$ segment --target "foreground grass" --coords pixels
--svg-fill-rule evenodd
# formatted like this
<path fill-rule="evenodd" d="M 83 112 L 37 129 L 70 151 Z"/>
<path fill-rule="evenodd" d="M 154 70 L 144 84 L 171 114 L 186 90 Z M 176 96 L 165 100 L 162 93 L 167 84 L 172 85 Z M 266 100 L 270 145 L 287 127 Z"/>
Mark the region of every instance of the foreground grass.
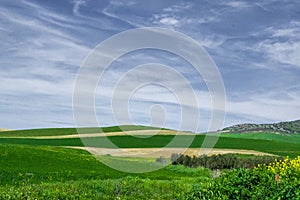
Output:
<path fill-rule="evenodd" d="M 86 151 L 59 147 L 18 145 L 0 145 L 0 199 L 102 199 L 114 199 L 118 198 L 125 199 L 181 199 L 192 190 L 193 185 L 199 182 L 207 182 L 210 178 L 211 173 L 208 169 L 200 168 L 194 169 L 181 166 L 170 166 L 154 172 L 139 174 L 132 174 L 118 171 L 110 168 L 100 162 Z M 145 160 L 147 163 L 152 161 Z M 136 162 L 133 158 L 132 162 Z"/>
<path fill-rule="evenodd" d="M 114 179 L 129 176 L 134 176 L 142 178 L 165 180 L 195 177 L 209 177 L 209 170 L 203 169 L 199 170 L 184 168 L 185 170 L 174 171 L 171 166 L 154 172 L 139 174 L 132 174 L 118 171 L 110 168 L 98 161 L 97 159 L 87 152 L 83 150 L 69 149 L 58 147 L 11 145 L 0 145 L 0 185 L 19 185 L 25 182 L 28 183 L 57 182 L 84 180 L 93 180 Z"/>
<path fill-rule="evenodd" d="M 133 177 L 129 176 L 124 178 L 88 181 L 80 180 L 82 181 L 62 182 L 52 182 L 37 184 L 26 184 L 19 186 L 10 186 L 0 187 L 0 199 L 77 199 L 185 199 L 192 189 L 193 185 L 197 183 L 197 179 L 167 180 L 158 180 L 144 179 L 137 177 Z"/>
<path fill-rule="evenodd" d="M 110 168 L 102 164 L 86 151 L 74 149 L 68 149 L 60 147 L 0 144 L 0 199 L 203 199 L 203 195 L 208 195 L 213 194 L 213 198 L 218 194 L 223 195 L 221 199 L 240 199 L 242 191 L 246 191 L 246 196 L 258 197 L 254 191 L 245 189 L 239 186 L 240 184 L 249 185 L 254 181 L 254 185 L 261 181 L 275 182 L 273 175 L 258 174 L 257 176 L 249 175 L 234 171 L 232 176 L 228 175 L 222 176 L 215 181 L 211 177 L 211 171 L 203 168 L 187 168 L 183 166 L 168 166 L 160 170 L 151 173 L 135 174 L 120 172 Z M 263 182 L 260 185 L 265 187 L 261 191 L 266 193 L 260 193 L 262 197 L 271 197 L 273 193 L 268 196 L 263 196 L 268 193 L 269 186 Z M 276 184 L 272 183 L 276 192 L 285 192 L 285 187 L 278 188 Z M 228 190 L 230 194 L 233 192 L 235 198 L 229 198 L 226 193 Z M 288 191 L 295 189 L 293 185 L 289 185 Z M 213 190 L 211 184 L 219 184 L 213 186 L 220 187 Z M 140 160 L 130 159 L 131 162 L 140 162 Z M 150 162 L 154 160 L 144 159 L 141 161 Z M 232 181 L 239 184 L 228 184 Z M 294 195 L 296 200 L 299 196 Z"/>

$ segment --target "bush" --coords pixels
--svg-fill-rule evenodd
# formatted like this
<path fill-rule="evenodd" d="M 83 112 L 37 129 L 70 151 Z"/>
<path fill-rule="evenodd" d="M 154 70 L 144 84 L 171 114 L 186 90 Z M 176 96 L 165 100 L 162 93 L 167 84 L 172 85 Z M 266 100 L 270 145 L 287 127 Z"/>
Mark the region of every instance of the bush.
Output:
<path fill-rule="evenodd" d="M 167 161 L 165 157 L 161 156 L 160 157 L 156 159 L 156 163 L 157 162 L 161 163 L 165 165 L 167 164 Z"/>
<path fill-rule="evenodd" d="M 195 156 L 191 157 L 187 155 L 179 154 L 172 154 L 171 157 L 171 161 L 173 165 L 183 165 L 189 167 L 198 167 L 200 166 L 214 170 L 217 169 L 224 169 L 245 168 L 253 168 L 259 164 L 259 163 L 264 164 L 268 164 L 273 162 L 277 159 L 282 161 L 282 158 L 266 156 L 256 156 L 245 158 L 240 158 L 238 157 L 234 154 L 227 154 L 208 156 L 204 155 L 197 157 Z"/>
<path fill-rule="evenodd" d="M 300 156 L 296 159 L 292 160 L 286 159 L 283 161 L 279 161 L 272 163 L 269 165 L 261 165 L 254 169 L 243 169 L 243 168 L 227 171 L 217 178 L 208 184 L 204 184 L 195 186 L 188 199 L 259 199 L 293 199 L 297 200 L 300 199 L 300 184 L 299 180 L 300 162 Z M 283 169 L 280 174 L 276 174 L 278 169 Z M 275 171 L 272 169 L 276 168 Z"/>

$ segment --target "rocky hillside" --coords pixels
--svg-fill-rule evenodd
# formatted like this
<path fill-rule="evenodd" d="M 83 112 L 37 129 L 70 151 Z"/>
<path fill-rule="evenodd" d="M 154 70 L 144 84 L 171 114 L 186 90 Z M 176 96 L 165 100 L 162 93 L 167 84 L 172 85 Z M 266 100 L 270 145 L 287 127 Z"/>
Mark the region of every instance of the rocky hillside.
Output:
<path fill-rule="evenodd" d="M 269 124 L 240 124 L 228 127 L 223 129 L 222 131 L 227 132 L 236 132 L 238 133 L 247 132 L 259 131 L 266 132 L 264 131 L 273 132 L 288 134 L 300 134 L 300 120 L 295 120 L 297 121 L 284 122 Z"/>

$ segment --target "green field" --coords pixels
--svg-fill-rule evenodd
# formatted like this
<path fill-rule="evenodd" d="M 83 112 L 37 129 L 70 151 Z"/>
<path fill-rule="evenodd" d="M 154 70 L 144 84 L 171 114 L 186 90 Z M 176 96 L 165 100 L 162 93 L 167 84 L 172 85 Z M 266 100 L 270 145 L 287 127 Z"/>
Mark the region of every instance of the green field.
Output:
<path fill-rule="evenodd" d="M 0 131 L 0 137 L 25 137 L 44 136 L 48 136 L 69 135 L 73 135 L 78 134 L 77 129 L 75 128 L 43 128 L 45 129 L 40 129 L 20 130 L 4 131 Z M 123 126 L 114 126 L 98 128 L 93 127 L 81 128 L 77 128 L 83 133 L 92 133 L 111 132 L 133 131 L 135 130 L 169 130 L 167 129 L 154 127 L 146 126 L 125 125 L 121 125 Z"/>
<path fill-rule="evenodd" d="M 9 199 L 9 197 L 16 199 L 21 199 L 27 196 L 34 198 L 56 199 L 59 198 L 65 199 L 72 198 L 113 198 L 127 196 L 134 198 L 141 198 L 146 199 L 149 195 L 158 199 L 163 196 L 169 199 L 173 199 L 189 191 L 195 183 L 209 179 L 210 175 L 210 171 L 202 168 L 193 169 L 180 166 L 170 166 L 154 172 L 141 174 L 133 174 L 121 172 L 107 167 L 87 152 L 82 150 L 68 149 L 60 147 L 55 147 L 20 145 L 2 145 L 0 147 L 0 153 L 1 157 L 0 164 L 0 199 Z M 160 164 L 149 160 L 154 164 Z"/>
<path fill-rule="evenodd" d="M 231 149 L 237 149 L 254 150 L 278 155 L 294 157 L 300 154 L 300 143 L 295 140 L 291 141 L 287 138 L 291 136 L 281 136 L 282 138 L 287 137 L 281 141 L 277 138 L 273 140 L 269 138 L 261 139 L 251 139 L 243 134 L 236 134 L 232 137 L 222 135 L 219 139 L 214 148 Z M 111 136 L 107 137 L 110 141 L 120 148 L 140 148 L 163 147 L 170 143 L 175 136 L 169 135 L 157 135 L 149 138 L 141 138 L 130 136 Z M 33 145 L 56 146 L 83 146 L 82 142 L 80 138 L 52 139 L 45 139 L 23 138 L 0 138 L 0 144 L 20 144 Z M 112 147 L 107 143 L 106 138 L 102 137 L 94 137 L 92 138 L 84 138 L 85 143 L 93 147 L 100 147 L 107 148 Z M 177 136 L 182 143 L 177 143 L 173 145 L 170 145 L 170 147 L 186 147 L 185 143 L 186 144 L 193 139 L 193 136 L 181 135 L 183 136 Z M 206 135 L 197 135 L 194 139 L 190 146 L 190 147 L 195 148 L 200 148 Z"/>
<path fill-rule="evenodd" d="M 208 188 L 212 179 L 213 172 L 208 169 L 201 168 L 187 168 L 183 166 L 168 166 L 157 171 L 146 173 L 126 173 L 112 169 L 98 161 L 95 157 L 86 151 L 77 149 L 64 148 L 64 146 L 83 146 L 80 138 L 49 139 L 25 138 L 31 136 L 55 136 L 76 134 L 76 129 L 68 128 L 64 129 L 43 129 L 0 132 L 0 199 L 54 199 L 160 199 L 194 199 L 192 191 L 198 191 L 198 188 Z M 237 149 L 254 150 L 284 156 L 297 157 L 300 153 L 300 135 L 282 135 L 267 133 L 249 133 L 245 134 L 222 134 L 214 148 L 229 149 Z M 147 138 L 142 138 L 125 135 L 123 136 L 111 136 L 107 137 L 111 142 L 121 148 L 140 148 L 163 147 L 171 142 L 174 137 L 173 135 L 157 135 Z M 102 155 L 101 159 L 107 159 L 130 162 L 134 166 L 142 162 L 151 165 L 161 166 L 163 164 L 155 162 L 155 158 L 122 158 Z M 86 143 L 98 147 L 109 147 L 104 137 L 83 138 Z M 194 137 L 187 135 L 176 136 L 180 142 L 169 147 L 183 147 Z M 206 135 L 196 135 L 190 147 L 201 147 Z M 148 130 L 157 128 L 126 126 L 121 130 Z M 122 129 L 116 127 L 103 128 L 104 132 L 117 132 Z M 98 129 L 92 128 L 90 134 Z M 250 157 L 243 155 L 238 157 Z"/>

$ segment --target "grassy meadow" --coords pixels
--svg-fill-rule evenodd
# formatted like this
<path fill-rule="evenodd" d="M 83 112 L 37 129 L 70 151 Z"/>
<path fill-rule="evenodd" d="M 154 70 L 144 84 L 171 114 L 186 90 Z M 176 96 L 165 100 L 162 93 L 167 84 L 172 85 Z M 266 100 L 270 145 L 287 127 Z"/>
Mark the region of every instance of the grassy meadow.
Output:
<path fill-rule="evenodd" d="M 298 135 L 297 135 L 296 139 L 288 139 L 292 136 L 279 136 L 282 138 L 286 138 L 281 141 L 280 142 L 279 137 L 275 139 L 269 139 L 272 137 L 269 137 L 254 139 L 251 138 L 245 134 L 230 136 L 224 134 L 220 136 L 220 137 L 214 148 L 231 149 L 237 149 L 254 150 L 262 152 L 269 153 L 282 156 L 286 156 L 295 157 L 300 154 L 300 144 Z M 147 138 L 141 138 L 130 136 L 120 136 L 96 137 L 84 138 L 87 144 L 92 144 L 91 147 L 98 147 L 109 148 L 110 146 L 106 141 L 106 137 L 113 143 L 120 148 L 146 148 L 163 147 L 167 145 L 171 142 L 174 137 L 173 135 L 157 135 Z M 0 144 L 18 144 L 27 145 L 50 146 L 83 146 L 82 142 L 80 138 L 45 139 L 27 138 L 18 138 L 0 138 Z M 206 135 L 197 135 L 193 138 L 195 136 L 181 135 L 183 136 L 178 136 L 182 142 L 182 144 L 178 143 L 169 146 L 172 147 L 185 147 L 185 144 L 192 140 L 193 140 L 190 146 L 192 148 L 199 148 L 202 146 L 205 136 Z"/>
<path fill-rule="evenodd" d="M 251 186 L 253 181 L 266 181 L 265 186 L 272 190 L 280 190 L 281 184 L 291 187 L 281 194 L 285 198 L 287 194 L 291 195 L 289 199 L 298 199 L 297 193 L 299 185 L 294 182 L 283 182 L 273 186 L 273 174 L 266 169 L 261 177 L 253 170 L 241 169 L 225 170 L 221 172 L 221 176 L 217 178 L 219 171 L 214 171 L 202 167 L 192 168 L 181 165 L 169 165 L 157 171 L 145 173 L 128 173 L 115 170 L 103 164 L 87 151 L 79 149 L 65 148 L 67 146 L 79 147 L 83 145 L 80 138 L 62 138 L 48 139 L 38 138 L 38 136 L 49 136 L 72 135 L 77 134 L 76 129 L 70 128 L 62 129 L 43 129 L 0 132 L 0 199 L 234 199 L 229 191 L 241 190 L 234 187 L 234 181 L 239 182 L 240 178 L 233 178 L 229 176 L 240 177 Z M 300 135 L 286 135 L 267 133 L 254 133 L 240 134 L 221 134 L 214 148 L 225 149 L 239 149 L 259 151 L 285 157 L 295 158 L 300 155 Z M 143 148 L 164 147 L 175 137 L 171 135 L 157 135 L 146 138 L 142 138 L 126 135 L 122 136 L 109 136 L 108 139 L 120 148 Z M 133 165 L 143 162 L 153 165 L 163 166 L 153 158 L 122 158 L 104 155 L 101 159 L 116 159 L 130 161 Z M 123 127 L 110 127 L 102 128 L 102 132 L 119 132 L 123 130 L 156 130 L 156 127 L 145 127 L 125 126 Z M 236 199 L 244 199 L 240 197 L 249 199 L 254 198 L 255 183 L 253 187 L 249 188 L 242 194 L 237 194 Z M 97 143 L 97 147 L 107 147 L 103 137 L 83 138 L 92 144 Z M 232 184 L 217 191 L 213 190 L 211 186 L 220 187 L 220 180 L 225 181 L 226 176 L 233 180 Z M 196 135 L 190 147 L 196 148 L 202 145 L 205 135 Z M 190 135 L 179 135 L 178 137 L 183 144 L 192 139 Z M 89 129 L 90 133 L 98 133 L 99 129 Z M 252 155 L 238 155 L 239 158 L 248 158 Z M 264 192 L 260 191 L 261 198 L 266 197 Z M 179 143 L 170 147 L 183 147 Z"/>
<path fill-rule="evenodd" d="M 52 136 L 73 135 L 77 135 L 78 133 L 76 128 L 45 128 L 41 129 L 37 129 L 21 130 L 1 131 L 0 132 L 0 138 L 3 137 L 25 137 L 46 136 Z M 85 133 L 99 133 L 104 132 L 102 133 L 111 132 L 134 131 L 139 130 L 169 130 L 167 129 L 163 129 L 155 127 L 145 126 L 125 125 L 120 125 L 122 126 L 117 126 L 103 127 L 99 128 L 97 127 L 77 128 L 81 131 Z"/>

